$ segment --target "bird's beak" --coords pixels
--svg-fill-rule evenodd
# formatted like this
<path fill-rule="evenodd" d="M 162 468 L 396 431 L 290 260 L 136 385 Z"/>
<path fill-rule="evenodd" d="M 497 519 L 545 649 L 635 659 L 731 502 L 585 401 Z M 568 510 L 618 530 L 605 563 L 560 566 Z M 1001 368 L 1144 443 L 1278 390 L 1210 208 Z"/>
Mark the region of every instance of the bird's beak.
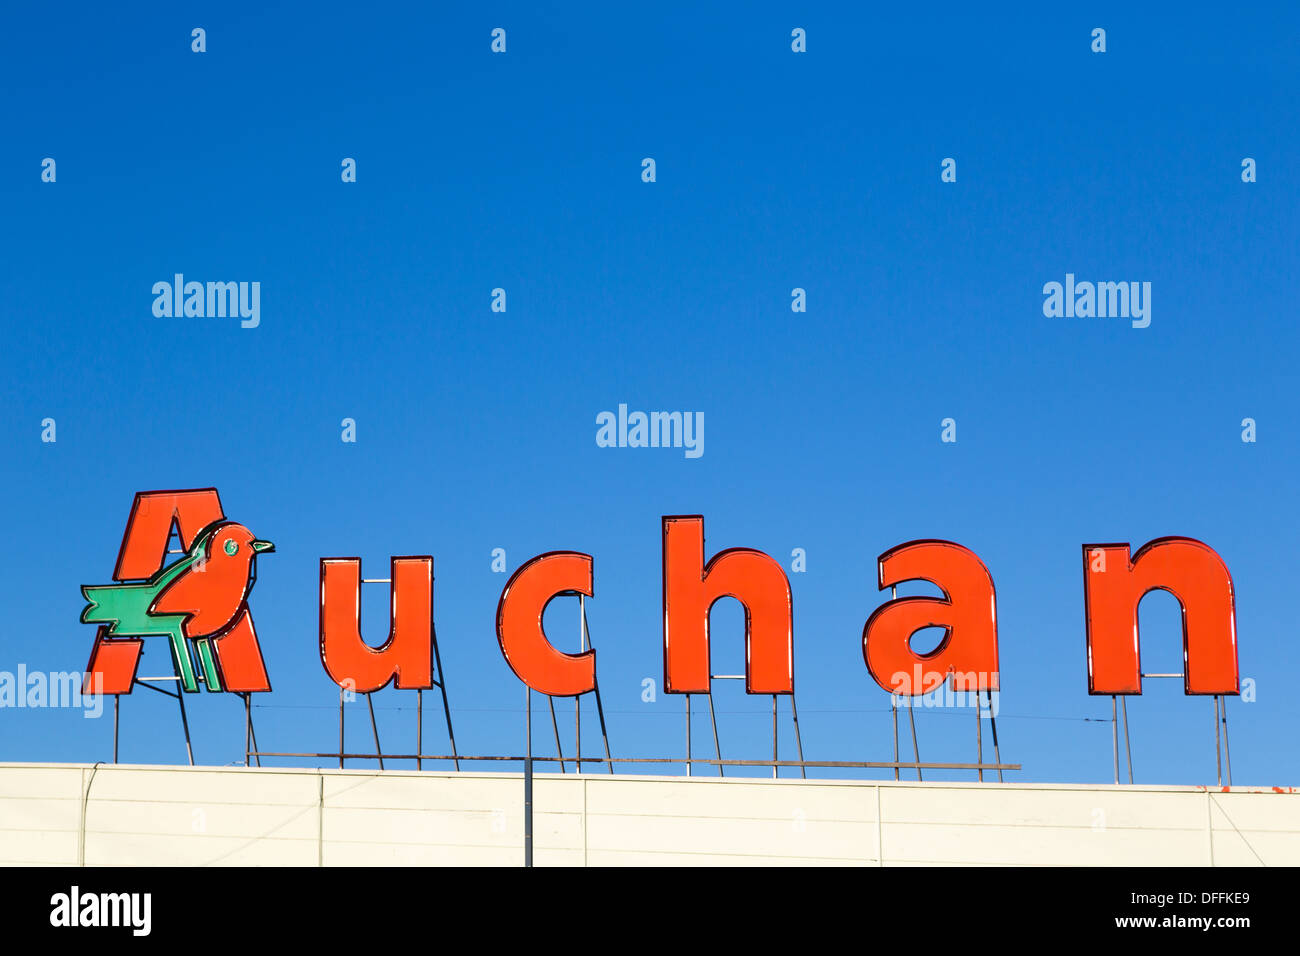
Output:
<path fill-rule="evenodd" d="M 254 553 L 270 552 L 274 552 L 275 548 L 272 542 L 264 540 L 252 540 L 251 547 Z"/>

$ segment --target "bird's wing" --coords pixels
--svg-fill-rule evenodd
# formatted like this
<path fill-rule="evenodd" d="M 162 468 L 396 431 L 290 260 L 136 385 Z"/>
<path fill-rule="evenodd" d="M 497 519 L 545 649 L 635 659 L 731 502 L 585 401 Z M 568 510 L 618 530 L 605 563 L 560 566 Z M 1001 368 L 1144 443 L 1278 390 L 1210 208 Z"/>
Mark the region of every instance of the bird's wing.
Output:
<path fill-rule="evenodd" d="M 192 572 L 181 575 L 161 590 L 153 604 L 152 611 L 159 614 L 174 613 L 196 613 L 202 607 L 204 594 L 205 574 Z"/>
<path fill-rule="evenodd" d="M 158 633 L 169 633 L 175 622 L 154 620 L 150 615 L 151 605 L 156 594 L 190 566 L 193 557 L 186 556 L 161 570 L 146 582 L 95 586 L 83 585 L 81 590 L 88 603 L 81 615 L 82 623 L 112 623 L 109 632 L 142 636 Z"/>
<path fill-rule="evenodd" d="M 230 619 L 232 612 L 229 582 L 221 574 L 192 568 L 162 588 L 149 610 L 155 615 L 177 614 L 190 616 L 185 625 L 186 636 L 197 637 L 212 633 L 224 626 Z"/>

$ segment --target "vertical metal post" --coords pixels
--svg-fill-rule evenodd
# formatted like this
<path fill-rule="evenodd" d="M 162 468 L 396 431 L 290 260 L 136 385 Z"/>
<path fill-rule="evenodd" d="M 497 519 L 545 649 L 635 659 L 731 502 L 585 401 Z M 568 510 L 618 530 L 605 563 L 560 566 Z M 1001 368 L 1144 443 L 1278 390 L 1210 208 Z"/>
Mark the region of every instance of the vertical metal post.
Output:
<path fill-rule="evenodd" d="M 1131 744 L 1129 730 L 1129 720 L 1127 716 L 1127 697 L 1123 696 L 1120 703 L 1122 720 L 1124 725 L 1125 747 L 1128 775 L 1128 781 L 1131 786 L 1134 782 L 1133 777 Z"/>
<path fill-rule="evenodd" d="M 554 697 L 547 695 L 554 735 L 557 755 L 560 759 L 559 761 L 562 774 L 567 772 L 563 757 L 560 736 L 558 730 L 558 725 L 554 705 Z"/>
<path fill-rule="evenodd" d="M 916 767 L 918 782 L 923 779 L 920 766 L 919 749 L 917 743 L 917 739 L 914 715 L 914 708 L 912 699 L 909 699 L 908 708 L 915 761 L 918 766 Z"/>
<path fill-rule="evenodd" d="M 339 718 L 338 722 L 339 734 L 339 770 L 344 768 L 345 737 L 344 714 L 344 689 L 340 684 L 339 695 Z"/>
<path fill-rule="evenodd" d="M 525 687 L 526 712 L 526 747 L 524 767 L 524 867 L 533 867 L 533 771 L 531 717 L 531 688 Z"/>
<path fill-rule="evenodd" d="M 575 772 L 580 774 L 582 770 L 581 727 L 581 695 L 575 697 Z M 587 648 L 585 621 L 585 596 L 579 593 L 579 622 L 580 652 L 585 652 Z"/>
<path fill-rule="evenodd" d="M 188 757 L 190 766 L 194 765 L 191 741 L 186 712 L 184 701 L 184 695 L 185 691 L 181 689 L 178 682 L 177 693 L 177 698 L 179 703 L 182 719 Z"/>
<path fill-rule="evenodd" d="M 686 710 L 686 776 L 692 776 L 691 724 L 691 694 L 685 694 Z"/>
<path fill-rule="evenodd" d="M 1117 697 L 1112 694 L 1112 734 L 1113 754 L 1114 780 L 1115 786 L 1119 784 L 1118 734 Z"/>
<path fill-rule="evenodd" d="M 373 704 L 372 695 L 368 692 L 366 695 L 375 743 L 376 752 L 380 770 L 384 769 L 384 762 L 377 728 L 377 724 Z"/>
<path fill-rule="evenodd" d="M 983 782 L 984 777 L 983 772 L 982 726 L 981 705 L 978 689 L 977 692 L 976 710 L 977 724 L 977 740 L 978 782 Z"/>
<path fill-rule="evenodd" d="M 423 734 L 423 688 L 417 688 L 417 718 L 416 751 L 417 772 L 422 770 L 423 752 L 422 738 Z M 435 652 L 436 642 L 433 610 L 431 606 L 430 613 L 430 651 L 429 658 L 431 675 L 435 669 Z M 436 679 L 441 681 L 442 675 L 439 671 Z"/>
<path fill-rule="evenodd" d="M 1225 696 L 1222 705 L 1223 743 L 1228 786 L 1232 785 L 1230 754 L 1228 736 L 1228 730 L 1226 700 Z"/>
<path fill-rule="evenodd" d="M 897 782 L 900 778 L 899 757 L 899 738 L 897 708 L 897 699 L 895 694 L 891 693 L 891 710 L 893 729 L 893 742 L 894 778 Z"/>
<path fill-rule="evenodd" d="M 250 700 L 249 719 L 249 727 L 251 736 L 252 750 L 257 767 L 262 767 L 261 762 L 260 747 L 257 740 L 255 724 L 251 718 L 251 702 Z"/>
<path fill-rule="evenodd" d="M 778 778 L 778 762 L 779 758 L 778 749 L 778 729 L 777 722 L 778 718 L 777 707 L 777 694 L 772 694 L 772 735 L 773 757 L 773 765 L 772 770 L 774 779 Z"/>
<path fill-rule="evenodd" d="M 724 769 L 721 763 L 721 758 L 720 749 L 713 698 L 711 692 L 708 695 L 710 719 L 712 728 L 712 732 L 715 745 L 715 754 L 719 762 L 717 766 L 719 776 L 724 776 Z"/>
<path fill-rule="evenodd" d="M 594 681 L 594 691 L 604 747 L 606 764 L 610 775 L 614 775 L 614 768 L 609 747 L 608 739 L 598 683 Z"/>
<path fill-rule="evenodd" d="M 899 757 L 899 741 L 897 707 L 897 695 L 891 692 L 891 711 L 893 727 L 894 761 L 895 765 L 894 770 L 894 778 L 897 782 L 900 778 Z M 896 599 L 896 586 L 891 587 L 891 601 Z"/>
<path fill-rule="evenodd" d="M 792 689 L 791 697 L 792 713 L 792 719 L 794 727 L 798 756 L 800 763 L 801 778 L 806 779 L 806 766 L 804 766 L 804 756 L 802 748 L 801 737 L 799 726 L 795 696 Z"/>
<path fill-rule="evenodd" d="M 432 627 L 432 635 L 433 653 L 438 675 L 437 683 L 440 690 L 444 708 L 444 713 L 452 751 L 453 761 L 455 769 L 459 772 L 459 761 L 454 736 L 445 681 L 445 675 L 441 663 L 436 627 Z"/>
<path fill-rule="evenodd" d="M 613 775 L 614 771 L 609 744 L 598 679 L 593 678 L 594 692 L 601 731 L 607 767 L 609 774 Z M 589 627 L 586 620 L 585 605 L 580 601 L 580 607 L 582 611 L 584 632 L 587 636 L 587 644 L 590 648 Z"/>
<path fill-rule="evenodd" d="M 113 750 L 113 762 L 115 765 L 118 761 L 119 727 L 119 714 L 120 694 L 114 694 L 114 727 Z"/>
<path fill-rule="evenodd" d="M 251 734 L 251 696 L 247 693 L 240 695 L 244 697 L 245 709 L 245 767 L 250 767 Z"/>
<path fill-rule="evenodd" d="M 989 700 L 990 722 L 995 755 L 995 761 L 998 765 L 998 783 L 1003 783 L 1003 772 L 1001 768 L 1000 750 L 999 745 L 996 724 L 996 717 L 993 708 L 993 704 L 992 691 L 989 691 Z"/>
<path fill-rule="evenodd" d="M 1223 781 L 1221 751 L 1221 745 L 1219 721 L 1220 717 L 1219 704 L 1219 694 L 1214 695 L 1214 711 L 1216 754 L 1216 766 L 1218 786 L 1222 787 Z"/>

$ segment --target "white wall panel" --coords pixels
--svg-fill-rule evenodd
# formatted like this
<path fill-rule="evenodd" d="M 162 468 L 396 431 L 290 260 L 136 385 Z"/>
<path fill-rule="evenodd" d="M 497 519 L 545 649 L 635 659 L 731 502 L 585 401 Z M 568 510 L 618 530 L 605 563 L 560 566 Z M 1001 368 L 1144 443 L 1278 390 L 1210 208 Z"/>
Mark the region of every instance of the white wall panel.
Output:
<path fill-rule="evenodd" d="M 1300 865 L 1300 794 L 1271 789 L 1219 791 L 1205 788 L 779 780 L 546 774 L 535 781 L 535 857 L 538 865 L 835 865 L 982 865 Z M 523 859 L 522 779 L 516 774 L 389 771 L 0 764 L 0 863 L 23 865 L 518 865 Z"/>

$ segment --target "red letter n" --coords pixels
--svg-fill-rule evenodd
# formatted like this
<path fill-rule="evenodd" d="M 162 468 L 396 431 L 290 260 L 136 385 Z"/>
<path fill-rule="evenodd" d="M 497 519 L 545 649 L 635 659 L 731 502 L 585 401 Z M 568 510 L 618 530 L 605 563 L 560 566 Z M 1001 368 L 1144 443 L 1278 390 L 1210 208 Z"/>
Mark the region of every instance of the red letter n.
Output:
<path fill-rule="evenodd" d="M 1233 582 L 1227 568 L 1216 552 L 1201 542 L 1189 538 L 1169 537 L 1150 541 L 1130 559 L 1129 544 L 1084 544 L 1083 551 L 1089 682 L 1090 695 L 1142 694 L 1139 642 L 1138 608 L 1143 596 L 1155 588 L 1167 591 L 1177 599 L 1182 609 L 1184 693 L 1202 695 L 1239 694 Z"/>

